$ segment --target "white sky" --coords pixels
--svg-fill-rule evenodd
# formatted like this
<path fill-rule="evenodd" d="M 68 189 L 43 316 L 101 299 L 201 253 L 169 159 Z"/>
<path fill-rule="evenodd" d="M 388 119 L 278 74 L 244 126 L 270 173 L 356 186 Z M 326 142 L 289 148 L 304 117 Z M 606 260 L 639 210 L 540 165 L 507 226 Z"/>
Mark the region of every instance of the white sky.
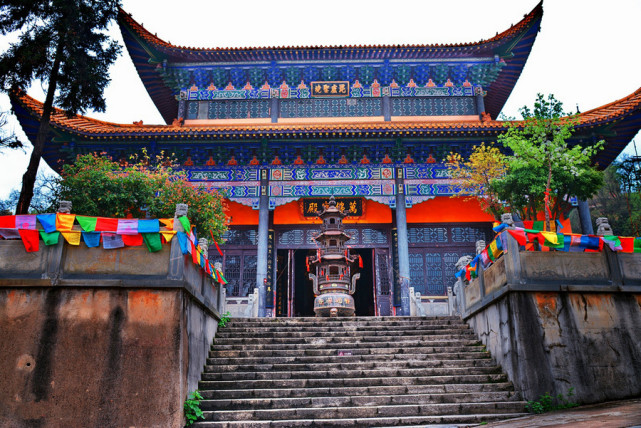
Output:
<path fill-rule="evenodd" d="M 153 1 L 123 0 L 123 8 L 153 33 L 174 44 L 193 47 L 234 47 L 298 45 L 393 44 L 456 43 L 487 39 L 515 24 L 537 4 L 539 0 L 474 0 L 422 1 L 326 0 L 322 2 L 303 0 L 283 0 L 226 2 L 197 0 L 157 0 Z M 564 103 L 566 110 L 575 111 L 577 103 L 582 112 L 629 95 L 641 86 L 641 0 L 545 0 L 542 27 L 523 72 L 503 110 L 508 116 L 518 116 L 518 107 L 532 105 L 537 93 L 552 93 Z M 142 119 L 145 124 L 164 123 L 141 82 L 123 45 L 123 53 L 111 69 L 112 82 L 106 91 L 107 111 L 101 114 L 89 112 L 88 116 L 115 122 L 128 123 Z M 0 198 L 6 197 L 11 189 L 19 186 L 28 161 L 28 153 L 5 150 L 0 156 Z M 38 84 L 28 92 L 41 101 L 45 98 Z M 1 96 L 0 110 L 9 109 L 8 99 Z M 14 121 L 11 126 L 22 139 L 27 139 Z M 121 32 L 115 27 L 111 33 L 122 44 Z M 5 50 L 9 39 L 0 38 L 0 49 Z M 641 152 L 641 138 L 637 135 L 638 148 Z M 634 153 L 631 144 L 625 151 Z"/>

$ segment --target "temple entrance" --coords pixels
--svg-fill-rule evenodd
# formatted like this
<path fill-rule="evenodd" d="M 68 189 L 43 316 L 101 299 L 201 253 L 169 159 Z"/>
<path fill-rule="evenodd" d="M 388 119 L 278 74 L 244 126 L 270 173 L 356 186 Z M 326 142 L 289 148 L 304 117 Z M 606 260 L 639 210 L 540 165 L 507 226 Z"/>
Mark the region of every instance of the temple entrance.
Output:
<path fill-rule="evenodd" d="M 314 298 L 311 281 L 308 276 L 306 264 L 306 257 L 314 256 L 315 250 L 306 249 L 284 250 L 277 250 L 276 313 L 276 317 L 311 317 L 315 316 L 313 309 Z M 356 272 L 360 272 L 361 276 L 357 283 L 355 297 L 356 316 L 376 316 L 375 285 L 375 268 L 373 262 L 373 249 L 366 248 L 364 249 L 352 249 L 352 253 L 360 255 L 363 261 L 363 268 L 356 268 Z"/>
<path fill-rule="evenodd" d="M 355 270 L 351 273 L 360 272 L 361 276 L 356 283 L 356 291 L 353 296 L 355 301 L 355 316 L 372 316 L 376 315 L 376 306 L 374 296 L 375 281 L 374 279 L 375 275 L 373 262 L 373 249 L 365 248 L 363 249 L 352 249 L 350 253 L 360 255 L 363 262 L 363 267 Z"/>

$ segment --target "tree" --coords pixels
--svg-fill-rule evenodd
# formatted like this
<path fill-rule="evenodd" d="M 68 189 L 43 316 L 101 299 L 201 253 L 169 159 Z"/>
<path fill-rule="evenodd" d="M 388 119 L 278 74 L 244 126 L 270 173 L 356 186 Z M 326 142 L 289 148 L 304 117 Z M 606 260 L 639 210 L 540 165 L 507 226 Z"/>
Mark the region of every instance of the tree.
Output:
<path fill-rule="evenodd" d="M 510 169 L 514 171 L 520 171 L 524 168 L 542 172 L 545 178 L 545 187 L 543 191 L 543 202 L 546 225 L 546 229 L 550 231 L 551 207 L 551 196 L 554 185 L 554 172 L 566 171 L 577 179 L 584 174 L 591 173 L 595 171 L 590 162 L 591 157 L 603 147 L 604 142 L 600 141 L 591 146 L 583 148 L 579 145 L 570 146 L 567 140 L 573 135 L 576 119 L 563 111 L 562 103 L 551 94 L 546 99 L 542 94 L 538 94 L 535 102 L 533 111 L 526 107 L 519 109 L 524 121 L 507 123 L 508 129 L 506 133 L 499 136 L 498 141 L 511 149 L 514 154 L 507 159 Z M 534 181 L 527 194 L 534 196 L 541 193 Z M 593 193 L 597 190 L 598 186 L 593 189 Z M 562 196 L 557 195 L 557 199 Z"/>
<path fill-rule="evenodd" d="M 625 158 L 619 162 L 614 162 L 604 171 L 604 184 L 589 202 L 592 208 L 591 213 L 593 220 L 599 217 L 607 217 L 614 232 L 623 236 L 639 236 L 641 229 L 641 196 L 634 184 L 630 182 L 629 173 L 631 169 L 629 158 Z"/>
<path fill-rule="evenodd" d="M 8 120 L 8 112 L 0 112 L 0 151 L 6 148 L 13 149 L 22 148 L 23 146 L 22 142 L 11 132 L 7 132 Z"/>
<path fill-rule="evenodd" d="M 504 207 L 493 186 L 495 181 L 505 176 L 507 171 L 506 156 L 500 152 L 498 148 L 483 143 L 479 146 L 474 146 L 470 158 L 466 163 L 459 153 L 450 153 L 445 162 L 452 179 L 457 187 L 457 195 L 465 195 L 478 200 L 482 209 L 492 215 L 498 220 L 504 211 Z"/>
<path fill-rule="evenodd" d="M 55 203 L 58 190 L 58 178 L 53 175 L 47 175 L 39 173 L 36 180 L 34 188 L 34 194 L 30 204 L 29 211 L 30 214 L 40 214 L 54 211 L 57 207 Z M 18 189 L 13 189 L 5 200 L 0 200 L 0 215 L 10 215 L 14 213 L 19 199 L 20 193 Z"/>
<path fill-rule="evenodd" d="M 208 238 L 212 235 L 217 242 L 221 242 L 223 234 L 227 229 L 227 217 L 224 211 L 223 195 L 215 190 L 192 186 L 187 180 L 184 173 L 173 170 L 170 161 L 162 157 L 152 160 L 144 152 L 140 159 L 133 159 L 132 164 L 122 165 L 105 156 L 90 154 L 78 156 L 74 164 L 65 164 L 59 182 L 60 187 L 56 197 L 57 201 L 68 200 L 72 202 L 73 211 L 80 214 L 92 216 L 127 217 L 143 218 L 148 214 L 158 218 L 170 218 L 174 216 L 176 203 L 185 203 L 189 205 L 189 218 L 198 231 Z"/>
<path fill-rule="evenodd" d="M 547 184 L 547 170 L 545 166 L 536 168 L 524 167 L 512 168 L 503 179 L 493 182 L 493 188 L 499 199 L 505 201 L 511 208 L 513 212 L 517 212 L 523 220 L 536 220 L 539 212 L 546 207 L 544 197 Z M 555 169 L 552 173 L 552 178 L 550 186 L 550 203 L 549 207 L 552 218 L 559 218 L 562 213 L 566 213 L 572 208 L 568 196 L 575 196 L 581 199 L 589 199 L 603 183 L 603 174 L 595 169 L 588 169 L 581 174 L 576 176 L 563 169 Z"/>
<path fill-rule="evenodd" d="M 19 40 L 0 56 L 0 86 L 14 96 L 18 90 L 27 90 L 36 79 L 47 85 L 46 96 L 36 139 L 27 170 L 23 177 L 22 188 L 16 212 L 20 214 L 27 213 L 30 203 L 40 161 L 49 132 L 49 123 L 54 103 L 71 114 L 82 112 L 89 108 L 104 112 L 105 106 L 103 91 L 109 82 L 108 69 L 120 52 L 120 47 L 105 34 L 106 26 L 117 16 L 120 0 L 93 1 L 89 0 L 1 0 L 0 5 L 0 32 L 4 35 L 11 33 L 19 33 Z"/>

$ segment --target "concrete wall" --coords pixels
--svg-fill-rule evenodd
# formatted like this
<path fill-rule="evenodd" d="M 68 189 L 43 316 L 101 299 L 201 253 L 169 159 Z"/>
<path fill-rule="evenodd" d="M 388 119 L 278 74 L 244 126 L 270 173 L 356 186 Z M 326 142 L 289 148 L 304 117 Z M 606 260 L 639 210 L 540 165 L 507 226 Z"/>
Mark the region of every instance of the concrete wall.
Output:
<path fill-rule="evenodd" d="M 565 393 L 574 386 L 578 402 L 589 403 L 632 397 L 641 395 L 641 294 L 620 293 L 536 292 L 520 292 L 515 291 L 507 294 L 488 307 L 466 319 L 526 399 L 537 399 L 546 392 L 552 394 Z"/>
<path fill-rule="evenodd" d="M 54 427 L 85 426 L 106 427 L 139 426 L 178 427 L 183 425 L 183 403 L 188 393 L 195 390 L 217 327 L 219 291 L 203 273 L 181 254 L 176 242 L 157 253 L 149 253 L 143 246 L 115 250 L 89 249 L 83 246 L 70 248 L 65 244 L 43 248 L 37 253 L 26 253 L 20 242 L 4 241 L 0 243 L 0 358 L 3 363 L 0 367 L 0 427 Z"/>
<path fill-rule="evenodd" d="M 607 250 L 601 253 L 523 252 L 512 238 L 508 237 L 507 250 L 502 258 L 464 288 L 464 318 L 500 364 L 525 399 L 534 400 L 547 392 L 553 395 L 560 393 L 566 394 L 571 386 L 575 389 L 577 402 L 587 403 L 641 396 L 641 254 L 619 254 Z"/>

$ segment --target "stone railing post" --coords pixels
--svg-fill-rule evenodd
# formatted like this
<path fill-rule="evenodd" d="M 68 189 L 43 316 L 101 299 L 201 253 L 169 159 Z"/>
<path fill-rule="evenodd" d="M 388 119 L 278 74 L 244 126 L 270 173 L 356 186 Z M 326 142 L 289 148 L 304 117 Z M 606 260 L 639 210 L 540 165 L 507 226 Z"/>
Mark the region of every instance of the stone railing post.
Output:
<path fill-rule="evenodd" d="M 479 286 L 481 301 L 485 295 L 484 278 L 484 271 L 482 262 L 480 256 L 477 263 L 477 270 L 476 268 L 477 275 L 477 279 L 479 282 Z M 484 250 L 486 245 L 484 240 L 477 240 L 476 243 L 476 254 L 478 255 Z"/>
<path fill-rule="evenodd" d="M 171 240 L 171 246 L 168 279 L 178 280 L 183 278 L 184 274 L 184 257 L 180 248 L 180 245 L 177 237 Z M 190 232 L 184 230 L 184 228 L 178 219 L 178 218 L 188 214 L 188 204 L 177 204 L 176 206 L 173 224 L 173 230 L 179 232 Z"/>
<path fill-rule="evenodd" d="M 507 241 L 507 248 L 503 249 L 505 260 L 505 271 L 508 285 L 516 285 L 524 283 L 524 279 L 522 277 L 522 271 L 519 246 L 517 241 L 508 233 L 506 241 Z M 508 229 L 504 230 L 512 229 L 514 225 L 511 214 L 502 214 L 502 222 L 508 225 Z M 501 233 L 507 233 L 506 231 Z"/>

